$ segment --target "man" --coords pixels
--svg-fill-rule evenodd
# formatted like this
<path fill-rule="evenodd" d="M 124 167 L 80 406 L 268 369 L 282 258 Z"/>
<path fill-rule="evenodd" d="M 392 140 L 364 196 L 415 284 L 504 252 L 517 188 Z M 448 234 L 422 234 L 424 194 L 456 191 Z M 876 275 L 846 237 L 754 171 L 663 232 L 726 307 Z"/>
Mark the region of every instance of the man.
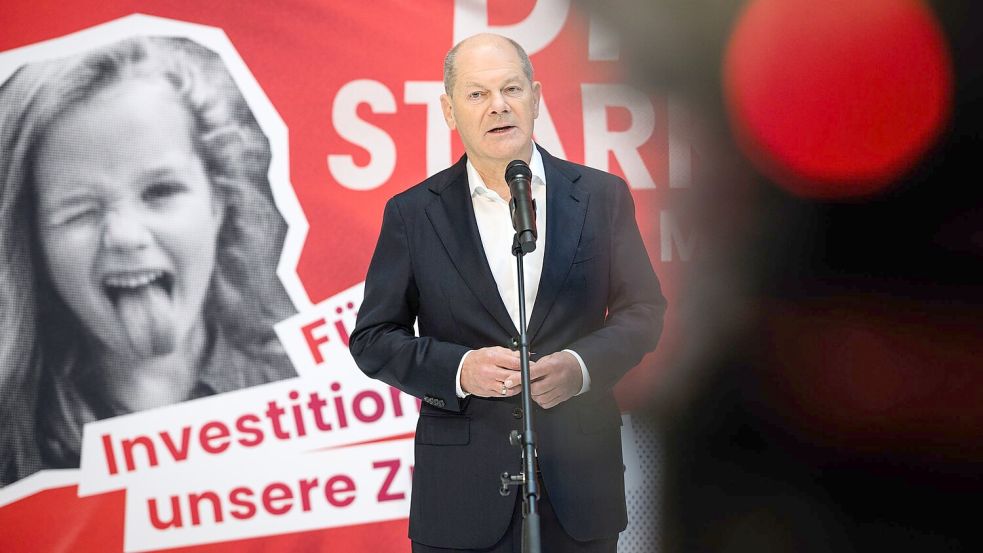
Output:
<path fill-rule="evenodd" d="M 519 45 L 503 37 L 485 34 L 465 39 L 448 53 L 445 63 L 445 94 L 441 98 L 445 120 L 460 135 L 467 154 L 458 163 L 388 201 L 380 236 L 366 279 L 365 295 L 349 347 L 362 371 L 424 400 L 417 429 L 409 534 L 415 551 L 520 551 L 521 512 L 516 492 L 505 498 L 498 493 L 500 472 L 521 472 L 520 450 L 508 444 L 509 431 L 521 428 L 518 328 L 517 288 L 505 168 L 515 158 L 530 163 L 537 209 L 538 248 L 524 258 L 529 343 L 538 360 L 531 364 L 531 390 L 543 497 L 540 502 L 544 551 L 615 551 L 618 534 L 626 525 L 619 411 L 611 392 L 614 383 L 656 345 L 666 304 L 638 231 L 630 193 L 621 178 L 557 159 L 532 144 L 533 124 L 538 114 L 541 86 L 533 80 L 531 63 Z"/>

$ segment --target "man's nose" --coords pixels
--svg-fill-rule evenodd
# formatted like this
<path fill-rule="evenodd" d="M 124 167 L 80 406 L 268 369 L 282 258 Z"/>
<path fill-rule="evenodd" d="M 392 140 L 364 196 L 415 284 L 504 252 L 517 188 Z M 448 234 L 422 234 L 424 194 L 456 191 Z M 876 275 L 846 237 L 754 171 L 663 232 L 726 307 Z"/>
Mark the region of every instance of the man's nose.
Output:
<path fill-rule="evenodd" d="M 503 94 L 493 92 L 491 95 L 491 102 L 490 106 L 491 112 L 498 114 L 510 112 L 510 107 Z"/>
<path fill-rule="evenodd" d="M 104 248 L 112 250 L 131 250 L 144 248 L 149 244 L 152 238 L 151 232 L 138 213 L 135 213 L 131 210 L 123 210 L 115 209 L 107 212 L 105 217 L 102 238 L 102 244 Z"/>

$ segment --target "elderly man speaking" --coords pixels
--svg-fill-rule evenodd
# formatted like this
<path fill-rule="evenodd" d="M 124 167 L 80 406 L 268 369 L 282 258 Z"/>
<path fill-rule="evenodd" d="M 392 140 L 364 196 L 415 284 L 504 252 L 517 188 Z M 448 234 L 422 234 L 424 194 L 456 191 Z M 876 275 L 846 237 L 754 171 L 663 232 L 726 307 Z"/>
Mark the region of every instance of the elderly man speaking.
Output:
<path fill-rule="evenodd" d="M 482 34 L 461 41 L 445 56 L 442 107 L 447 124 L 460 135 L 466 154 L 456 164 L 390 199 L 366 279 L 365 294 L 349 347 L 361 370 L 424 401 L 415 436 L 415 457 L 409 531 L 414 552 L 473 551 L 520 552 L 522 512 L 518 494 L 500 496 L 498 474 L 521 472 L 520 452 L 508 444 L 509 431 L 521 428 L 519 355 L 516 350 L 519 323 L 518 292 L 505 167 L 517 158 L 529 164 L 536 209 L 537 247 L 523 259 L 529 347 L 537 355 L 530 368 L 541 498 L 539 503 L 544 551 L 614 552 L 626 521 L 619 411 L 611 387 L 658 342 L 666 303 L 634 220 L 634 206 L 626 183 L 613 175 L 555 158 L 532 141 L 541 95 L 528 56 L 516 42 L 498 35 Z"/>

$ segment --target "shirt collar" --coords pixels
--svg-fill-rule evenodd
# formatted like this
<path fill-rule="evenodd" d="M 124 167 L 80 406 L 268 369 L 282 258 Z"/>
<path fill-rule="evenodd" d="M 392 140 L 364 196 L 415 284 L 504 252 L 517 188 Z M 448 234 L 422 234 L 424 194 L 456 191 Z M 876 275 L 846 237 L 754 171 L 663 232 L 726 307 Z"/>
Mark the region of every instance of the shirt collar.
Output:
<path fill-rule="evenodd" d="M 529 165 L 532 175 L 532 184 L 533 188 L 546 185 L 546 177 L 542 157 L 537 147 L 533 144 L 532 146 L 533 150 Z M 469 158 L 466 163 L 470 195 L 472 198 L 480 194 L 484 194 L 490 191 L 485 184 Z M 506 202 L 509 199 L 505 198 Z"/>

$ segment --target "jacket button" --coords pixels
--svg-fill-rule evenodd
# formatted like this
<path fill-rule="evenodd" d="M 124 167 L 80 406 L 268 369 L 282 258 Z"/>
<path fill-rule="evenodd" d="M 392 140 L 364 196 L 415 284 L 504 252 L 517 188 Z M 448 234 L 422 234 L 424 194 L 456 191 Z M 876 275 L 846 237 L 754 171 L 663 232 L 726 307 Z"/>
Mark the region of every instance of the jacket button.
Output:
<path fill-rule="evenodd" d="M 520 345 L 519 338 L 517 337 L 512 337 L 510 343 L 510 348 L 513 350 L 518 350 Z"/>
<path fill-rule="evenodd" d="M 517 419 L 521 419 L 523 415 L 523 411 L 521 408 L 517 407 L 513 409 L 512 413 L 513 417 Z"/>

